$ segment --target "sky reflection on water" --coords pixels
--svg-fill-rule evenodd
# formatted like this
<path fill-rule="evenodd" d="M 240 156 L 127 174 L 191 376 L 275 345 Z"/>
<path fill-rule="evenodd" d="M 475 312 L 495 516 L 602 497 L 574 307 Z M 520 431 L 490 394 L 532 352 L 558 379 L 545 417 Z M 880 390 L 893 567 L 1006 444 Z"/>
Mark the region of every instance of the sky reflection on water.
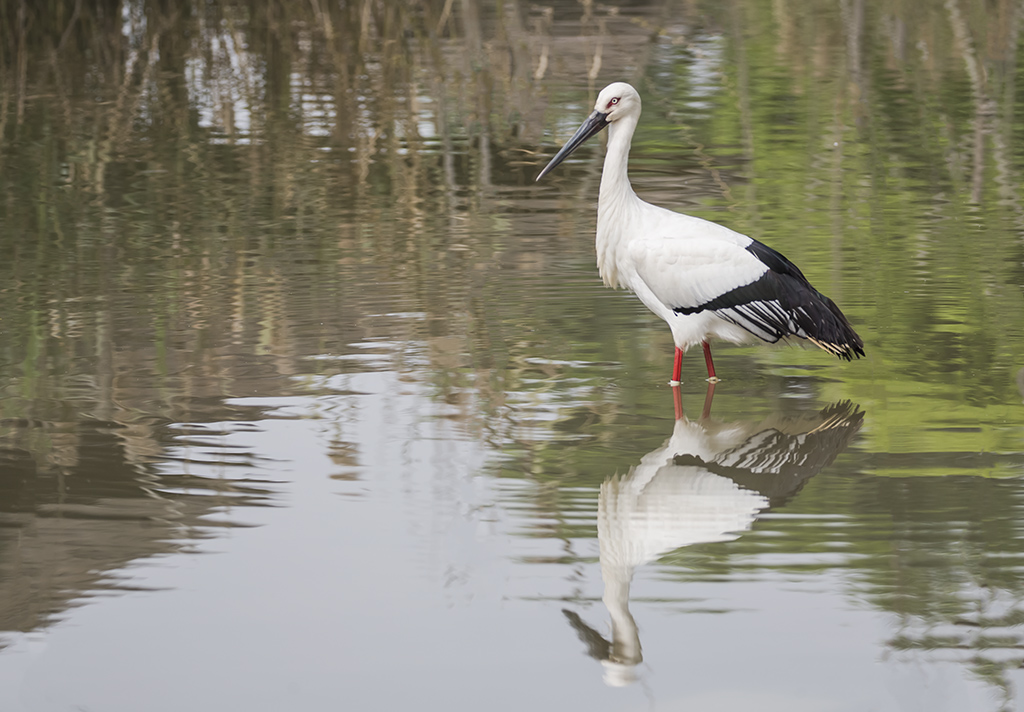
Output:
<path fill-rule="evenodd" d="M 241 399 L 235 406 L 260 409 L 248 427 L 217 435 L 220 449 L 250 452 L 265 480 L 276 482 L 278 507 L 231 509 L 227 516 L 251 526 L 197 542 L 189 552 L 140 558 L 120 571 L 125 586 L 118 596 L 89 596 L 40 634 L 11 637 L 2 668 L 11 709 L 137 709 L 140 690 L 154 694 L 149 709 L 211 708 L 211 701 L 252 710 L 339 705 L 388 709 L 419 699 L 442 700 L 457 709 L 485 703 L 501 709 L 587 705 L 607 710 L 655 701 L 660 705 L 713 705 L 719 709 L 902 709 L 908 699 L 940 709 L 982 709 L 992 690 L 957 671 L 965 661 L 936 649 L 914 655 L 897 643 L 921 626 L 872 606 L 871 560 L 879 555 L 854 549 L 863 538 L 850 532 L 857 501 L 869 495 L 871 479 L 834 471 L 799 471 L 798 460 L 831 456 L 792 445 L 785 429 L 814 433 L 815 416 L 705 426 L 681 419 L 664 447 L 645 454 L 621 440 L 619 446 L 637 465 L 629 474 L 601 471 L 595 484 L 568 492 L 578 511 L 563 506 L 553 519 L 539 510 L 554 484 L 483 476 L 495 455 L 464 433 L 459 422 L 432 416 L 439 409 L 422 385 L 384 370 L 345 380 L 345 392 Z M 626 677 L 601 671 L 577 638 L 582 624 L 600 634 L 610 609 L 612 621 L 635 618 L 644 663 Z M 622 493 L 627 480 L 654 519 L 619 498 L 616 512 L 629 513 L 636 548 L 631 582 L 614 578 L 602 531 L 609 486 Z M 664 527 L 696 527 L 685 498 L 719 493 L 744 498 L 742 522 L 733 506 L 712 505 L 722 519 L 714 534 L 656 543 Z M 903 546 L 944 541 L 944 535 L 906 523 L 906 534 L 878 539 Z M 340 470 L 330 454 L 341 441 L 359 444 L 358 465 Z M 819 483 L 832 509 L 820 514 L 800 502 Z M 641 415 L 638 434 L 672 427 L 671 417 Z M 816 419 L 840 428 L 854 410 L 841 405 Z M 814 537 L 829 530 L 812 551 L 791 547 L 779 539 Z M 637 684 L 611 697 L 601 680 L 623 683 L 635 675 Z M 769 486 L 764 493 L 741 488 L 732 477 Z M 691 488 L 693 476 L 726 486 Z M 726 393 L 715 400 L 727 409 L 735 398 Z M 888 518 L 856 527 L 888 527 Z M 852 433 L 829 439 L 841 448 Z M 782 486 L 770 473 L 787 469 Z M 580 621 L 569 627 L 563 609 Z M 845 502 L 834 491 L 852 488 Z M 674 485 L 686 478 L 689 495 Z"/>

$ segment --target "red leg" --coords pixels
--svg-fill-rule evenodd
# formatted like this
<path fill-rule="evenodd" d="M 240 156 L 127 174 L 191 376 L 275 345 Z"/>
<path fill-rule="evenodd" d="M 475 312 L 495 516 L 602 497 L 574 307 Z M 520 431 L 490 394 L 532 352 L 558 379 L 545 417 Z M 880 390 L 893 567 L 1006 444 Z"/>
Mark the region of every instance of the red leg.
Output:
<path fill-rule="evenodd" d="M 677 384 L 681 382 L 681 373 L 683 350 L 677 347 L 675 350 L 672 383 Z"/>
<path fill-rule="evenodd" d="M 706 364 L 708 372 L 708 381 L 716 381 L 718 380 L 716 376 L 711 354 L 709 342 L 705 340 L 702 342 Z"/>

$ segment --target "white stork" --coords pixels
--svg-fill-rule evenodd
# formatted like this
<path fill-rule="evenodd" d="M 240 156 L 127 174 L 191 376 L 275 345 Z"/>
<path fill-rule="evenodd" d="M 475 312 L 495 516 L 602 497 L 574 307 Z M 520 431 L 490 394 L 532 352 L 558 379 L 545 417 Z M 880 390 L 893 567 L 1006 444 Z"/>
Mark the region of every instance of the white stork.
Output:
<path fill-rule="evenodd" d="M 626 172 L 631 141 L 641 113 L 641 99 L 632 85 L 616 81 L 600 92 L 593 112 L 536 178 L 540 180 L 589 138 L 608 126 L 609 136 L 599 192 L 596 250 L 598 268 L 606 286 L 631 289 L 651 311 L 670 324 L 676 348 L 672 384 L 680 384 L 682 352 L 700 342 L 703 347 L 710 382 L 717 381 L 708 340 L 711 336 L 739 344 L 756 337 L 771 344 L 790 336 L 802 337 L 842 359 L 864 356 L 863 343 L 839 308 L 810 284 L 796 265 L 768 246 L 719 224 L 654 206 L 640 199 L 632 189 Z"/>

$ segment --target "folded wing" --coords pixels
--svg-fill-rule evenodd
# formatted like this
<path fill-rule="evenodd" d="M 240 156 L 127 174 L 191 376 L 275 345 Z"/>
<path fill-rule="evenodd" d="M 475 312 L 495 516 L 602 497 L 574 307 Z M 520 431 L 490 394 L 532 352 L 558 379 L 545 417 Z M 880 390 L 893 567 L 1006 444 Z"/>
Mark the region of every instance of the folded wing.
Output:
<path fill-rule="evenodd" d="M 739 326 L 762 340 L 773 343 L 789 335 L 808 339 L 827 351 L 847 360 L 863 353 L 863 344 L 842 313 L 830 299 L 814 289 L 798 268 L 778 252 L 754 240 L 745 246 L 720 240 L 647 238 L 630 242 L 630 255 L 638 275 L 657 298 L 677 314 L 688 315 L 710 311 L 720 318 Z"/>

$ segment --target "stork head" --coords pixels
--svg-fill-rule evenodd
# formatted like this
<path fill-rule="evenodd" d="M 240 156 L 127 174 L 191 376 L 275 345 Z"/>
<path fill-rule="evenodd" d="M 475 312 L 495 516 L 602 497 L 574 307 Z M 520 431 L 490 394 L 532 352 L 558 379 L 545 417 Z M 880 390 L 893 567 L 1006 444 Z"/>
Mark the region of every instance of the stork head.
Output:
<path fill-rule="evenodd" d="M 627 116 L 638 117 L 641 109 L 641 102 L 638 92 L 629 84 L 622 82 L 616 82 L 607 86 L 600 92 L 593 112 L 539 174 L 536 180 L 538 181 L 552 170 L 588 139 L 610 124 Z"/>
<path fill-rule="evenodd" d="M 622 82 L 616 82 L 607 86 L 600 93 L 595 105 L 595 112 L 604 114 L 607 122 L 611 123 L 631 114 L 640 114 L 641 102 L 639 94 L 630 84 Z"/>

